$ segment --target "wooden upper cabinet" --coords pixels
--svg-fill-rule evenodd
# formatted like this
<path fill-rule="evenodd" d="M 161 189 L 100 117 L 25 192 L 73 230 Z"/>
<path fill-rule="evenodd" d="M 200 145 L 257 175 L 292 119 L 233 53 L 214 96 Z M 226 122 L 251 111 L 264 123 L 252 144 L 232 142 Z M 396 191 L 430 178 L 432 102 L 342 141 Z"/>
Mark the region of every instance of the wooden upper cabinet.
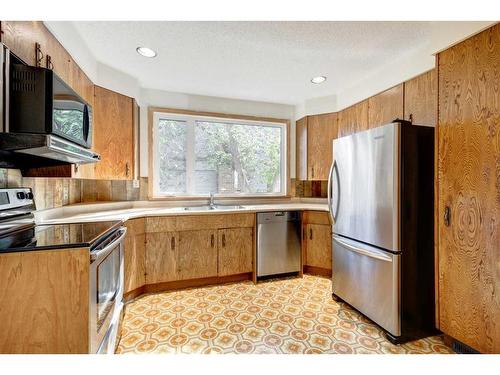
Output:
<path fill-rule="evenodd" d="M 396 119 L 403 119 L 404 115 L 403 110 L 403 101 L 404 95 L 403 84 L 400 84 L 383 92 L 369 98 L 368 101 L 368 123 L 369 129 L 390 123 Z"/>
<path fill-rule="evenodd" d="M 308 153 L 308 180 L 327 180 L 330 167 L 332 160 L 332 143 L 333 139 L 337 138 L 337 113 L 330 113 L 321 115 L 309 116 L 307 124 L 308 130 L 308 139 L 307 143 Z"/>
<path fill-rule="evenodd" d="M 68 82 L 71 87 L 86 101 L 93 107 L 94 105 L 94 85 L 92 82 L 73 59 L 71 59 L 69 67 L 70 77 Z"/>
<path fill-rule="evenodd" d="M 296 122 L 296 139 L 297 151 L 296 155 L 297 161 L 297 174 L 296 178 L 302 180 L 327 180 L 332 157 L 332 140 L 337 137 L 337 113 L 330 113 L 320 115 L 308 116 Z"/>
<path fill-rule="evenodd" d="M 368 129 L 368 100 L 365 100 L 342 110 L 338 114 L 338 137 L 349 135 L 360 131 Z"/>
<path fill-rule="evenodd" d="M 33 66 L 37 66 L 35 43 L 39 43 L 42 54 L 39 63 L 41 67 L 47 67 L 48 62 L 47 57 L 50 56 L 51 63 L 49 67 L 53 69 L 56 74 L 66 82 L 69 82 L 70 74 L 70 55 L 45 26 L 42 21 L 2 21 L 1 25 L 2 29 L 2 41 L 12 52 L 26 63 Z"/>
<path fill-rule="evenodd" d="M 135 101 L 131 98 L 101 87 L 95 85 L 94 112 L 94 121 L 93 125 L 94 139 L 94 150 L 101 155 L 101 161 L 95 164 L 95 178 L 100 179 L 133 179 L 134 173 L 134 112 L 133 107 Z"/>
<path fill-rule="evenodd" d="M 438 176 L 437 216 L 438 234 L 438 283 L 439 330 L 483 353 L 500 353 L 500 228 L 499 224 L 500 210 L 499 187 L 500 79 L 500 23 L 438 54 L 439 85 L 438 156 L 437 160 Z"/>
<path fill-rule="evenodd" d="M 404 119 L 410 121 L 414 124 L 420 125 L 435 126 L 437 119 L 437 107 L 438 103 L 437 86 L 437 69 L 433 69 L 404 83 Z"/>
<path fill-rule="evenodd" d="M 307 117 L 304 117 L 296 122 L 296 179 L 301 180 L 307 180 L 307 134 Z"/>
<path fill-rule="evenodd" d="M 229 229 L 222 229 L 218 230 L 218 276 L 225 276 L 252 272 L 253 268 L 253 241 L 254 237 L 252 228 L 233 228 Z"/>

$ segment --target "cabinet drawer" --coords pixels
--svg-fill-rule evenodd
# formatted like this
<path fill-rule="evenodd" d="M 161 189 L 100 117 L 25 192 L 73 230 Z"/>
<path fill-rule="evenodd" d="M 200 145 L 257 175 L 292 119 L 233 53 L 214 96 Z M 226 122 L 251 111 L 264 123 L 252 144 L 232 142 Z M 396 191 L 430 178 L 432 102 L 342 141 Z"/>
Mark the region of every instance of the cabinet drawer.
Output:
<path fill-rule="evenodd" d="M 147 217 L 146 220 L 146 233 L 161 232 L 171 232 L 176 230 L 176 217 Z"/>
<path fill-rule="evenodd" d="M 326 225 L 330 225 L 328 214 L 327 212 L 311 211 L 304 211 L 303 215 L 302 220 L 304 224 L 315 224 Z"/>

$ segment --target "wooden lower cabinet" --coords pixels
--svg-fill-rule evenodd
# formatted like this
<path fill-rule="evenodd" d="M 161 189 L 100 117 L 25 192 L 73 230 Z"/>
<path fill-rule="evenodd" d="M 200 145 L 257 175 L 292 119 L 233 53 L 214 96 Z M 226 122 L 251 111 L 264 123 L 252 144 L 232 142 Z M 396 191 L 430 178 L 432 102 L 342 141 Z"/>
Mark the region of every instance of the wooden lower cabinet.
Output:
<path fill-rule="evenodd" d="M 229 229 L 222 229 L 218 230 L 218 276 L 225 276 L 252 272 L 253 268 L 253 257 L 254 235 L 253 228 L 233 228 Z"/>
<path fill-rule="evenodd" d="M 0 255 L 0 320 L 1 324 L 0 335 L 0 353 L 45 354 L 80 354 L 89 353 L 89 249 L 85 248 L 8 253 Z"/>
<path fill-rule="evenodd" d="M 178 263 L 179 259 L 179 233 L 175 232 L 155 232 L 155 233 L 146 233 L 146 242 L 147 246 L 145 268 L 146 271 L 145 284 L 152 284 L 179 280 Z"/>
<path fill-rule="evenodd" d="M 331 232 L 331 225 L 313 224 L 306 224 L 304 229 L 305 245 L 305 265 L 308 266 L 322 269 L 331 271 L 332 267 L 332 255 Z"/>
<path fill-rule="evenodd" d="M 145 282 L 145 219 L 133 219 L 135 220 L 130 220 L 125 224 L 127 228 L 127 232 L 124 244 L 124 267 L 125 269 L 124 294 L 143 286 Z"/>
<path fill-rule="evenodd" d="M 195 230 L 193 231 L 187 231 L 179 232 L 178 279 L 182 280 L 212 277 L 217 276 L 217 230 Z"/>

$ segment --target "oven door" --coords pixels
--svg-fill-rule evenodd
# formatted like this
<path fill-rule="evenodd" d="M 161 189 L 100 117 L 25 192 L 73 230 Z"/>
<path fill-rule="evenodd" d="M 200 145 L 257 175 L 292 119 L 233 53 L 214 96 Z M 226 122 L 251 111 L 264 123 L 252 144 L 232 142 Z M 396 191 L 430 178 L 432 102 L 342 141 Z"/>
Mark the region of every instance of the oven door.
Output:
<path fill-rule="evenodd" d="M 122 227 L 90 253 L 90 326 L 89 332 L 90 346 L 90 352 L 95 353 L 100 352 L 100 348 L 104 338 L 114 341 L 117 333 L 113 327 L 118 323 L 123 303 L 124 273 L 124 259 L 123 242 L 126 232 L 126 228 Z M 113 333 L 114 339 L 108 336 Z"/>
<path fill-rule="evenodd" d="M 52 118 L 53 122 L 51 132 L 61 137 L 74 142 L 86 148 L 91 148 L 92 144 L 92 110 L 91 106 L 64 83 L 55 73 L 53 76 L 53 85 Z"/>

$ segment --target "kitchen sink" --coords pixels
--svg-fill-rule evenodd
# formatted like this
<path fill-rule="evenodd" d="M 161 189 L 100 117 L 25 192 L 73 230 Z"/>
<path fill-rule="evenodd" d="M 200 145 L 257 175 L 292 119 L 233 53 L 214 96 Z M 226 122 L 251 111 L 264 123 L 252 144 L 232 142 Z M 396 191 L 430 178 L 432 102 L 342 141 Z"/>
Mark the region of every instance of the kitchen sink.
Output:
<path fill-rule="evenodd" d="M 213 211 L 228 210 L 239 210 L 244 208 L 243 206 L 239 205 L 216 205 L 212 206 L 206 205 L 202 205 L 204 206 L 198 206 L 184 207 L 185 212 L 186 211 L 208 211 L 215 210 Z"/>

